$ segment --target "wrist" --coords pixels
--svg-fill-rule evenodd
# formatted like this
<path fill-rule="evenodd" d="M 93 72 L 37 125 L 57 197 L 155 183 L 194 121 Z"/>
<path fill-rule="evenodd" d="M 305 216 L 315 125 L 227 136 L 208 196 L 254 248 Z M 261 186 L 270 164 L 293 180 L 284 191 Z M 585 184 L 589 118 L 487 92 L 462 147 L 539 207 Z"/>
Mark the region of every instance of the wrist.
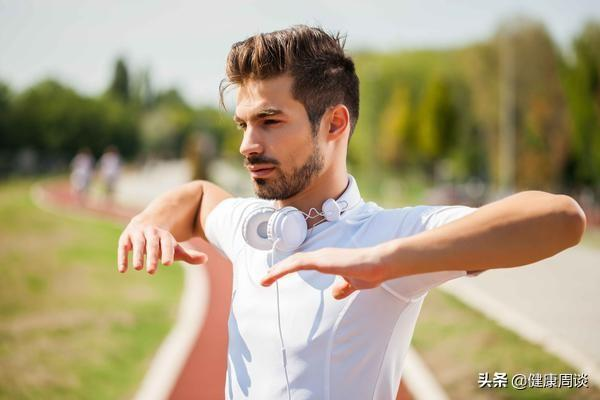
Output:
<path fill-rule="evenodd" d="M 144 226 L 148 225 L 160 228 L 165 230 L 169 230 L 169 226 L 154 215 L 147 213 L 143 212 L 134 216 L 130 221 L 129 225 L 135 225 Z"/>
<path fill-rule="evenodd" d="M 383 272 L 384 280 L 388 280 L 401 277 L 407 275 L 404 271 L 404 266 L 402 262 L 402 258 L 397 257 L 396 255 L 401 245 L 401 239 L 395 239 L 397 240 L 388 241 L 380 244 L 374 247 L 374 250 L 377 256 L 377 261 L 380 267 Z"/>

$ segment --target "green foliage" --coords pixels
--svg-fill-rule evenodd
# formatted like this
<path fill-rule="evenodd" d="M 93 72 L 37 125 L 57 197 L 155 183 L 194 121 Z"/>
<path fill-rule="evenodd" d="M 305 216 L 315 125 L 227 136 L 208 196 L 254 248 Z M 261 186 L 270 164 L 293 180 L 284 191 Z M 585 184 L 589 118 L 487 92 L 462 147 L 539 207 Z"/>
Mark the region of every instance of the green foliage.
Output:
<path fill-rule="evenodd" d="M 570 138 L 569 168 L 565 172 L 565 180 L 578 183 L 582 185 L 598 186 L 600 182 L 600 46 L 600 22 L 589 22 L 575 39 L 573 43 L 573 62 L 565 66 L 563 70 L 563 79 L 566 92 L 568 96 L 568 104 L 571 115 L 572 131 Z"/>
<path fill-rule="evenodd" d="M 59 161 L 64 165 L 83 147 L 89 147 L 98 157 L 108 145 L 115 145 L 124 157 L 132 158 L 141 154 L 168 157 L 180 157 L 184 152 L 185 144 L 191 136 L 203 134 L 212 136 L 219 149 L 224 146 L 231 152 L 237 145 L 238 135 L 229 115 L 216 109 L 206 107 L 198 109 L 190 107 L 176 89 L 172 88 L 155 94 L 152 90 L 148 70 L 141 70 L 133 75 L 135 79 L 130 82 L 128 69 L 124 61 L 120 59 L 116 61 L 114 77 L 105 95 L 94 97 L 83 96 L 61 82 L 49 79 L 38 83 L 14 96 L 8 86 L 0 81 L 0 173 L 14 168 L 17 153 L 25 149 L 33 151 L 35 155 Z"/>
<path fill-rule="evenodd" d="M 12 100 L 11 98 L 12 96 L 10 89 L 7 85 L 0 81 L 0 149 L 11 147 L 11 142 L 13 141 L 13 137 L 10 133 L 11 104 Z"/>
<path fill-rule="evenodd" d="M 378 150 L 382 159 L 386 164 L 399 167 L 407 164 L 411 162 L 416 154 L 413 150 L 416 148 L 415 121 L 413 110 L 413 106 L 409 90 L 404 86 L 399 85 L 393 88 L 390 98 L 381 115 L 381 131 Z"/>
<path fill-rule="evenodd" d="M 124 60 L 120 58 L 116 61 L 113 79 L 108 90 L 109 94 L 115 98 L 124 102 L 128 102 L 130 98 L 130 88 L 129 75 L 127 67 Z"/>
<path fill-rule="evenodd" d="M 353 55 L 360 80 L 361 105 L 360 118 L 350 143 L 348 162 L 353 171 L 364 170 L 377 174 L 385 168 L 394 176 L 400 171 L 423 171 L 427 177 L 462 181 L 476 177 L 496 186 L 505 180 L 501 154 L 502 145 L 514 131 L 515 189 L 557 190 L 589 186 L 600 188 L 600 88 L 600 22 L 589 22 L 575 39 L 570 53 L 561 54 L 541 22 L 525 18 L 513 18 L 500 26 L 495 35 L 486 41 L 455 49 L 379 53 L 362 51 Z M 43 81 L 19 94 L 13 94 L 7 86 L 0 83 L 0 170 L 7 164 L 5 157 L 26 148 L 65 159 L 72 157 L 79 148 L 88 146 L 98 155 L 107 144 L 115 144 L 125 156 L 149 155 L 175 157 L 191 154 L 187 147 L 196 145 L 198 154 L 202 153 L 200 137 L 209 137 L 222 155 L 238 155 L 240 138 L 229 113 L 210 107 L 192 108 L 175 88 L 153 92 L 147 68 L 130 73 L 124 59 L 117 59 L 108 91 L 101 97 L 84 97 L 57 81 Z"/>
<path fill-rule="evenodd" d="M 448 152 L 456 143 L 457 135 L 456 131 L 458 116 L 458 110 L 455 108 L 451 98 L 449 83 L 443 79 L 436 77 L 432 77 L 429 82 L 425 90 L 424 97 L 420 105 L 419 114 L 419 131 L 417 143 L 417 148 L 428 164 L 448 154 Z"/>
<path fill-rule="evenodd" d="M 96 154 L 100 154 L 105 147 L 110 144 L 116 145 L 126 157 L 134 154 L 139 143 L 138 132 L 135 117 L 125 105 L 109 97 L 95 99 L 81 96 L 71 89 L 56 81 L 45 80 L 30 88 L 16 97 L 12 106 L 10 141 L 7 145 L 11 150 L 25 147 L 66 157 L 75 154 L 80 147 L 89 146 Z"/>
<path fill-rule="evenodd" d="M 185 146 L 191 137 L 196 137 L 202 134 L 211 136 L 218 149 L 226 153 L 232 153 L 239 145 L 239 136 L 230 115 L 217 109 L 209 107 L 202 107 L 198 109 L 194 109 L 187 105 L 176 89 L 171 89 L 158 94 L 154 100 L 153 106 L 141 114 L 141 125 L 143 142 L 142 151 L 146 153 L 150 153 L 161 156 L 179 157 L 185 154 Z"/>
<path fill-rule="evenodd" d="M 514 162 L 516 171 L 515 182 L 517 189 L 532 188 L 558 190 L 563 182 L 597 184 L 600 177 L 600 151 L 600 100 L 599 88 L 600 44 L 598 23 L 590 23 L 574 43 L 575 60 L 572 66 L 558 50 L 543 25 L 537 21 L 526 18 L 515 18 L 501 25 L 495 36 L 486 41 L 458 49 L 377 53 L 362 52 L 354 55 L 361 82 L 361 117 L 350 144 L 349 159 L 353 168 L 404 170 L 424 170 L 430 178 L 436 178 L 441 169 L 445 178 L 464 181 L 474 176 L 496 185 L 500 179 L 500 152 L 502 135 L 514 131 L 515 141 Z"/>

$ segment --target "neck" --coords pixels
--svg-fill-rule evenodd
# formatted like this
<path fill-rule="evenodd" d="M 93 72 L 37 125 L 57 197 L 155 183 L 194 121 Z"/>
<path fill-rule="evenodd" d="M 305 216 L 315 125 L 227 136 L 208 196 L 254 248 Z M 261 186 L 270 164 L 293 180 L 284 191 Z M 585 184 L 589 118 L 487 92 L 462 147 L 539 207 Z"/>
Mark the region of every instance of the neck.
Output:
<path fill-rule="evenodd" d="M 336 171 L 330 170 L 315 178 L 306 189 L 294 196 L 284 200 L 277 200 L 276 205 L 280 208 L 287 206 L 292 206 L 307 214 L 311 208 L 315 208 L 320 212 L 323 204 L 328 198 L 338 199 L 346 189 L 349 183 L 348 178 L 348 174 L 345 168 L 341 168 Z M 310 228 L 322 218 L 317 217 L 312 219 L 307 219 L 308 228 Z"/>

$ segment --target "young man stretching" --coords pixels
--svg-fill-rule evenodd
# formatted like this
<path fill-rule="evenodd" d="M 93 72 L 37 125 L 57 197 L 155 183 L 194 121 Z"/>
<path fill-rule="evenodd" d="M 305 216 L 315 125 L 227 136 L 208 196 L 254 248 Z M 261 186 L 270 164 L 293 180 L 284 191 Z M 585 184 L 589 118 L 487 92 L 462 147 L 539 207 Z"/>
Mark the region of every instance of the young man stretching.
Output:
<path fill-rule="evenodd" d="M 155 273 L 159 258 L 165 266 L 178 259 L 197 264 L 207 261 L 205 255 L 182 247 L 177 243 L 199 235 L 217 247 L 233 263 L 234 279 L 229 324 L 228 366 L 225 391 L 227 399 L 396 399 L 403 363 L 423 299 L 429 290 L 450 279 L 489 269 L 521 266 L 549 257 L 579 242 L 586 226 L 585 214 L 571 197 L 536 191 L 521 192 L 479 208 L 460 206 L 421 206 L 387 209 L 362 200 L 356 180 L 346 170 L 347 146 L 357 121 L 359 106 L 358 80 L 352 60 L 344 53 L 342 40 L 317 28 L 298 26 L 285 30 L 254 36 L 233 45 L 227 60 L 227 85 L 238 87 L 235 120 L 243 132 L 240 150 L 253 182 L 257 198 L 237 198 L 209 181 L 193 181 L 157 198 L 126 227 L 119 241 L 119 272 L 127 271 L 129 250 L 133 252 L 133 268 L 142 270 L 145 254 L 147 273 Z"/>

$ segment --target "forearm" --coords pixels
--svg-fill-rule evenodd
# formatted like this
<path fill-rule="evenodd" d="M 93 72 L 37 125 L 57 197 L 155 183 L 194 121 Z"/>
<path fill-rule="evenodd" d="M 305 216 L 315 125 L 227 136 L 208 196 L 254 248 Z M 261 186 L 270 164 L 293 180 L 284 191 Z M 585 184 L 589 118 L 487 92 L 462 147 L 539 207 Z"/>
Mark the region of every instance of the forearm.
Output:
<path fill-rule="evenodd" d="M 568 196 L 558 195 L 535 191 L 526 191 L 486 205 L 469 215 L 456 221 L 411 237 L 397 239 L 379 245 L 376 250 L 380 255 L 387 279 L 413 274 L 446 270 L 463 270 L 470 271 L 521 266 L 549 257 L 579 242 L 585 229 L 585 216 L 577 203 Z"/>
<path fill-rule="evenodd" d="M 161 195 L 155 199 L 139 214 L 132 219 L 132 223 L 141 223 L 156 226 L 169 231 L 177 241 L 185 241 L 193 236 L 195 225 L 202 200 L 203 194 L 203 181 L 197 180 L 182 185 Z"/>

